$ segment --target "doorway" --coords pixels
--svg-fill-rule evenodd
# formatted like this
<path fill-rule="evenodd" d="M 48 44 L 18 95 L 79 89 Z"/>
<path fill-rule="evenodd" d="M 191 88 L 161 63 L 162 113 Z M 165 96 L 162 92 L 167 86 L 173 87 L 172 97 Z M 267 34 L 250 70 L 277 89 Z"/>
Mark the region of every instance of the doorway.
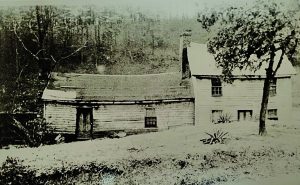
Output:
<path fill-rule="evenodd" d="M 77 139 L 89 139 L 93 137 L 93 111 L 92 107 L 79 107 L 77 108 L 76 121 L 76 135 Z"/>

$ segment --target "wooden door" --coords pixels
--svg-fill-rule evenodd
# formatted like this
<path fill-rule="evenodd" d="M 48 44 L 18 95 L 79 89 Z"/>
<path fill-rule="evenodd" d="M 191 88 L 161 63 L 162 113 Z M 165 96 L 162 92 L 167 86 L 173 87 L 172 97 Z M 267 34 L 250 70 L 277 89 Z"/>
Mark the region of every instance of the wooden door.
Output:
<path fill-rule="evenodd" d="M 76 134 L 78 139 L 87 139 L 92 138 L 93 128 L 93 113 L 92 108 L 80 107 L 81 108 L 77 108 L 76 125 Z"/>

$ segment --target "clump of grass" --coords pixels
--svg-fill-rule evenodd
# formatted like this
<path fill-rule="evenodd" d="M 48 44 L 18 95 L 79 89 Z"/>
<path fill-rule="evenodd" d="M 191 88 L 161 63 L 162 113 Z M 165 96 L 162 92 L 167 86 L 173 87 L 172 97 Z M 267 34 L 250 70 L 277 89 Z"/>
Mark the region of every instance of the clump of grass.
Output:
<path fill-rule="evenodd" d="M 211 137 L 203 139 L 199 140 L 201 141 L 205 144 L 211 144 L 209 145 L 219 143 L 224 144 L 224 143 L 227 138 L 225 137 L 228 133 L 229 132 L 224 132 L 222 131 L 218 130 L 214 133 L 210 134 L 211 133 L 205 133 Z"/>
<path fill-rule="evenodd" d="M 230 118 L 232 118 L 230 114 L 226 113 L 225 114 L 221 114 L 218 119 L 218 122 L 216 123 L 228 123 L 232 122 L 232 119 Z"/>

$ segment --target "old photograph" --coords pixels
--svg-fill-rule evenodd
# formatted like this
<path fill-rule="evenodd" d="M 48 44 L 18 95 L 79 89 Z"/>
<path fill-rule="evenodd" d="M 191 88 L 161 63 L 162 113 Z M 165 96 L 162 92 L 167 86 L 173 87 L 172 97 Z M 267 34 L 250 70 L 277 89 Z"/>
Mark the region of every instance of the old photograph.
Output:
<path fill-rule="evenodd" d="M 85 0 L 0 0 L 0 185 L 182 185 L 300 185 L 300 178 L 300 0 Z"/>

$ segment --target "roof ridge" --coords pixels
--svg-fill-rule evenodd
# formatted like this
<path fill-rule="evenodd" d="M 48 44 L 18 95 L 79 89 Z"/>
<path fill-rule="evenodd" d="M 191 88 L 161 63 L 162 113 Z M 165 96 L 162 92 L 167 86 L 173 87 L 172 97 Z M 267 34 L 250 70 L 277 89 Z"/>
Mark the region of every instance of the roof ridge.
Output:
<path fill-rule="evenodd" d="M 56 72 L 52 72 L 52 74 L 57 74 L 55 75 L 63 74 L 59 76 L 61 76 L 65 75 L 80 76 L 98 76 L 109 77 L 118 76 L 118 77 L 122 76 L 126 77 L 131 76 L 152 76 L 169 75 L 177 74 L 179 75 L 182 73 L 178 72 L 174 72 L 162 73 L 146 74 L 139 74 L 123 75 L 124 74 L 118 75 L 120 74 L 115 75 L 111 75 L 95 74 L 79 73 L 64 73 Z"/>

